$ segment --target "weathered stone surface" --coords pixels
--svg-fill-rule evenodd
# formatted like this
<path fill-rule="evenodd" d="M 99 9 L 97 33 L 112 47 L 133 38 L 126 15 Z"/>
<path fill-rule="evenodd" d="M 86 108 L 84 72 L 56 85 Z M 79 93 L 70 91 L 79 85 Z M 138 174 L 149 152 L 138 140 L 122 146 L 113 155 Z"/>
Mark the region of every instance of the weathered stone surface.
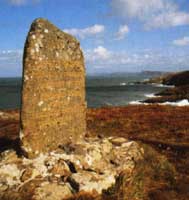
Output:
<path fill-rule="evenodd" d="M 83 55 L 78 41 L 72 36 L 61 31 L 45 19 L 37 19 L 32 23 L 25 45 L 23 64 L 23 81 L 22 96 L 21 119 L 21 125 L 20 136 L 23 150 L 30 157 L 34 157 L 43 152 L 47 152 L 58 148 L 59 144 L 65 144 L 74 141 L 80 140 L 84 135 L 86 127 L 85 116 L 85 72 Z"/>
<path fill-rule="evenodd" d="M 78 188 L 79 192 L 91 192 L 95 191 L 97 194 L 101 194 L 102 192 L 102 190 L 106 190 L 112 186 L 116 184 L 115 174 L 110 172 L 108 173 L 102 174 L 98 174 L 94 172 L 90 172 L 82 171 L 84 172 L 77 173 L 72 175 L 72 179 L 71 180 L 75 183 L 77 183 L 79 187 Z M 71 183 L 70 183 L 71 185 L 73 184 Z"/>
<path fill-rule="evenodd" d="M 128 141 L 126 140 L 128 139 L 126 139 L 122 137 L 117 137 L 119 138 L 113 138 L 111 141 L 113 144 L 119 146 Z"/>
<path fill-rule="evenodd" d="M 33 200 L 45 200 L 43 199 L 50 200 L 60 200 L 71 197 L 72 195 L 72 193 L 68 184 L 60 185 L 59 185 L 55 183 L 50 184 L 47 182 L 43 182 L 40 187 L 37 188 L 33 197 Z"/>
<path fill-rule="evenodd" d="M 59 176 L 59 175 L 62 176 L 69 176 L 71 173 L 68 166 L 65 161 L 60 159 L 52 168 L 51 172 L 50 170 L 51 173 L 56 175 Z"/>
<path fill-rule="evenodd" d="M 33 174 L 33 169 L 28 167 L 26 170 L 24 170 L 20 178 L 21 181 L 24 182 L 31 178 Z"/>

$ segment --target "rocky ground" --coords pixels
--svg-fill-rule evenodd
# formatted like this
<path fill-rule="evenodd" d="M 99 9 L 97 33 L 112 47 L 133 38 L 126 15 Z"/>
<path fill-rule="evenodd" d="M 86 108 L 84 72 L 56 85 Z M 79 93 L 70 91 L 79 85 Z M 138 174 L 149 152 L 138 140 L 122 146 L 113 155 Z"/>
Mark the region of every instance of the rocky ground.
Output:
<path fill-rule="evenodd" d="M 127 173 L 127 180 L 132 178 L 132 173 L 134 172 L 135 165 L 143 159 L 144 150 L 135 142 L 126 140 L 125 138 L 115 137 L 109 137 L 104 139 L 94 138 L 87 138 L 75 144 L 69 144 L 61 146 L 57 151 L 49 152 L 51 153 L 42 154 L 34 159 L 28 159 L 21 156 L 19 157 L 14 150 L 9 150 L 5 151 L 1 154 L 0 171 L 0 199 L 28 199 L 28 194 L 32 200 L 43 200 L 44 198 L 50 200 L 59 200 L 73 198 L 77 195 L 83 193 L 90 193 L 95 198 L 102 194 L 107 192 L 118 184 L 117 180 L 122 172 Z M 31 190 L 30 185 L 32 184 L 33 189 Z"/>
<path fill-rule="evenodd" d="M 189 107 L 153 106 L 133 106 L 113 108 L 88 109 L 87 118 L 87 122 L 88 130 L 86 140 L 83 144 L 76 147 L 71 145 L 61 148 L 62 153 L 58 152 L 53 152 L 55 154 L 43 155 L 41 162 L 34 162 L 28 159 L 23 160 L 12 151 L 6 150 L 12 148 L 19 152 L 18 143 L 19 115 L 19 111 L 4 111 L 0 113 L 0 141 L 1 153 L 1 179 L 3 173 L 7 175 L 7 169 L 11 168 L 15 173 L 14 176 L 5 179 L 0 192 L 2 200 L 7 199 L 22 199 L 26 200 L 35 199 L 56 199 L 53 195 L 55 190 L 60 199 L 66 190 L 68 199 L 130 199 L 168 200 L 166 199 L 184 200 L 189 199 L 189 121 Z M 84 160 L 79 168 L 78 162 L 70 164 L 69 160 L 73 159 L 72 153 L 77 150 L 77 156 Z M 131 162 L 131 168 L 119 171 L 120 166 L 124 169 L 123 163 Z M 106 169 L 110 168 L 112 173 L 99 171 L 105 167 L 98 165 L 105 163 Z M 7 188 L 7 180 L 11 183 L 16 192 Z M 119 160 L 116 156 L 112 159 L 109 155 L 122 155 Z M 109 176 L 115 172 L 118 174 L 117 178 Z M 91 189 L 83 190 L 80 188 L 85 188 L 92 185 Z M 18 163 L 11 167 L 10 161 Z M 97 185 L 96 182 L 100 180 L 99 176 L 104 178 Z M 134 152 L 142 152 L 134 157 Z M 48 195 L 44 197 L 44 191 L 48 191 Z M 47 179 L 44 173 L 50 174 Z M 90 162 L 94 163 L 89 167 L 87 167 Z M 112 149 L 114 149 L 115 154 L 112 154 Z M 104 153 L 105 157 L 99 157 Z M 105 143 L 107 148 L 102 147 Z M 61 173 L 65 175 L 56 176 Z M 89 146 L 86 148 L 86 141 Z M 97 146 L 96 141 L 100 141 Z M 125 162 L 126 158 L 130 162 Z M 39 170 L 44 168 L 44 172 Z M 80 178 L 84 176 L 86 180 Z M 104 180 L 109 180 L 105 184 Z M 98 159 L 93 161 L 91 158 Z M 98 163 L 99 159 L 103 161 Z M 131 141 L 136 140 L 137 143 Z M 61 161 L 63 164 L 59 165 Z"/>

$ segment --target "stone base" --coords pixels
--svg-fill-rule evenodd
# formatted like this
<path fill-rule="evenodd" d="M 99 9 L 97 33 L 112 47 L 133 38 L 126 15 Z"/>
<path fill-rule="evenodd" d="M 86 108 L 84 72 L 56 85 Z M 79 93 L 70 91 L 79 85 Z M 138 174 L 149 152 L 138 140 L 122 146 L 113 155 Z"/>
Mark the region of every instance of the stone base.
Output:
<path fill-rule="evenodd" d="M 135 142 L 129 141 L 123 138 L 116 138 L 110 137 L 105 139 L 93 138 L 88 138 L 76 144 L 69 144 L 61 146 L 59 150 L 45 154 L 40 154 L 37 158 L 33 159 L 19 158 L 13 150 L 6 151 L 1 154 L 0 171 L 0 199 L 12 199 L 12 198 L 21 200 L 29 198 L 33 200 L 59 200 L 66 199 L 83 192 L 90 193 L 97 196 L 102 194 L 102 192 L 106 191 L 116 185 L 116 181 L 122 172 L 126 170 L 128 178 L 130 178 L 137 162 L 143 159 L 144 150 Z"/>

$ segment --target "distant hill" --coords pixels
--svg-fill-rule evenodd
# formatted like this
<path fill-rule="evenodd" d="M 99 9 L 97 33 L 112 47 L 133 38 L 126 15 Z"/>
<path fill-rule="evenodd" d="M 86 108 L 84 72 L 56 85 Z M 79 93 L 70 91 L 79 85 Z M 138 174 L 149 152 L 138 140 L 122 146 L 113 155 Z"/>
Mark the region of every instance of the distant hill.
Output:
<path fill-rule="evenodd" d="M 154 77 L 155 76 L 161 76 L 168 73 L 169 72 L 155 71 L 142 71 L 141 74 Z"/>
<path fill-rule="evenodd" d="M 167 72 L 155 71 L 143 71 L 139 72 L 114 72 L 110 73 L 112 72 L 106 73 L 99 73 L 87 74 L 87 77 L 95 77 L 99 76 L 102 77 L 122 77 L 126 76 L 130 75 L 128 76 L 133 76 L 137 75 L 146 76 L 150 78 L 152 77 L 156 77 L 164 75 L 166 73 L 167 75 Z"/>

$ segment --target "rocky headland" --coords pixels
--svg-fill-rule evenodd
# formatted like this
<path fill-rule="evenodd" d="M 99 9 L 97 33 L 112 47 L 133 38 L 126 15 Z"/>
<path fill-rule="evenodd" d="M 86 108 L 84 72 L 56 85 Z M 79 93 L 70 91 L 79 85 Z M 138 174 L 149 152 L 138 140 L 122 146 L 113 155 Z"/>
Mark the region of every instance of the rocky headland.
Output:
<path fill-rule="evenodd" d="M 189 71 L 184 71 L 180 72 L 169 72 L 163 73 L 159 76 L 156 76 L 148 80 L 143 81 L 142 83 L 145 84 L 157 84 L 170 85 L 179 86 L 184 85 L 188 85 L 189 79 L 188 81 L 189 77 Z"/>
<path fill-rule="evenodd" d="M 159 77 L 153 78 L 147 81 L 145 81 L 145 84 L 160 84 L 170 86 L 174 86 L 170 88 L 167 88 L 163 91 L 159 93 L 156 93 L 153 98 L 150 98 L 142 102 L 149 103 L 158 103 L 171 102 L 175 102 L 183 100 L 189 100 L 189 71 L 182 71 L 184 72 L 173 73 L 167 74 Z"/>

